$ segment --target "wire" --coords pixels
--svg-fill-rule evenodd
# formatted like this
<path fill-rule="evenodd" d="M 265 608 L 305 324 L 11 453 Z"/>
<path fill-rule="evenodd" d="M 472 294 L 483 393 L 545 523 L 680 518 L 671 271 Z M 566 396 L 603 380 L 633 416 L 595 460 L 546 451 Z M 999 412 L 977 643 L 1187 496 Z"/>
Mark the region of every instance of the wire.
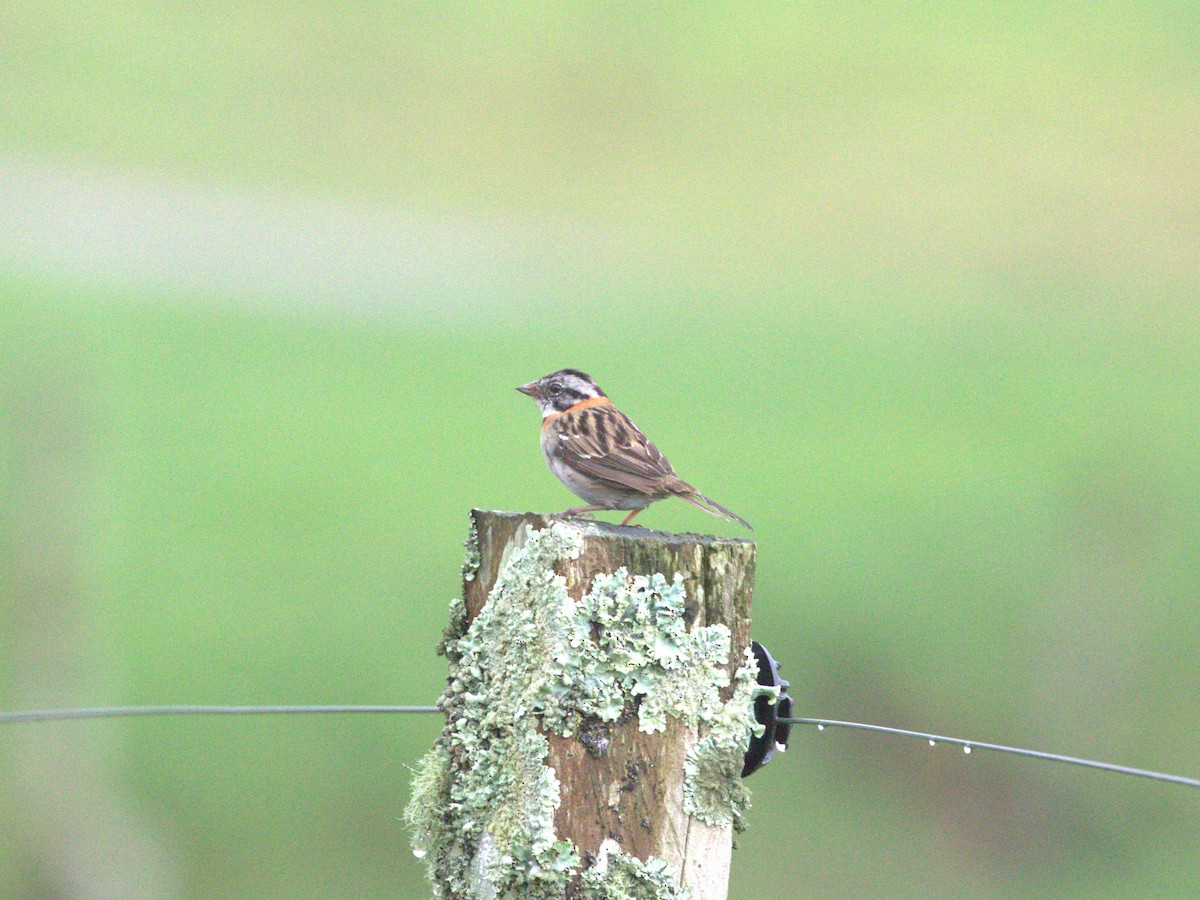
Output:
<path fill-rule="evenodd" d="M 356 705 L 308 705 L 290 706 L 268 705 L 246 706 L 210 705 L 163 705 L 136 707 L 104 707 L 0 712 L 0 723 L 36 722 L 130 717 L 196 715 L 243 715 L 308 714 L 371 714 L 438 713 L 438 706 Z M 806 717 L 790 717 L 776 719 L 777 724 L 796 725 L 815 725 L 819 731 L 829 727 L 836 727 L 917 738 L 929 741 L 931 746 L 940 743 L 961 746 L 966 754 L 980 749 L 1063 763 L 1199 788 L 1199 779 L 1063 755 L 898 728 L 847 721 Z"/>
<path fill-rule="evenodd" d="M 777 719 L 780 724 L 816 725 L 819 731 L 829 726 L 891 734 L 928 740 L 931 746 L 940 743 L 962 746 L 965 754 L 975 749 L 989 750 L 1097 769 L 1200 788 L 1200 779 L 1192 778 L 1058 754 L 914 731 L 892 727 L 837 720 L 799 717 Z"/>
<path fill-rule="evenodd" d="M 109 718 L 144 716 L 314 714 L 337 713 L 366 714 L 385 713 L 434 713 L 439 711 L 436 706 L 350 705 L 260 706 L 164 705 L 139 707 L 111 707 L 0 712 L 0 723 Z"/>

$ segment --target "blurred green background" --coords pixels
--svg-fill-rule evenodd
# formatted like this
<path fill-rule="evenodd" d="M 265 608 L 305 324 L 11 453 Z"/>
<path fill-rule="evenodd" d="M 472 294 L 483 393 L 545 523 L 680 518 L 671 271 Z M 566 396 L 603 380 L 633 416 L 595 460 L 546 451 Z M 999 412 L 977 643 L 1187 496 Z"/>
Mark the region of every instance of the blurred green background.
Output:
<path fill-rule="evenodd" d="M 172 703 L 432 703 L 445 677 L 434 647 L 455 594 L 470 506 L 555 511 L 573 502 L 539 457 L 536 408 L 511 388 L 563 365 L 588 370 L 698 487 L 754 522 L 759 551 L 754 635 L 784 662 L 800 714 L 863 719 L 1200 776 L 1200 420 L 1200 18 L 1196 4 L 419 5 L 307 3 L 183 5 L 7 2 L 0 13 L 0 703 L 5 708 Z M 384 718 L 165 719 L 7 727 L 0 731 L 0 895 L 8 897 L 421 897 L 429 893 L 400 823 L 411 765 L 436 737 L 437 716 Z M 731 896 L 1178 896 L 1200 886 L 1200 798 L 1187 788 L 866 734 L 798 729 L 789 752 L 752 780 L 756 803 L 735 855 Z M 662 502 L 639 520 L 660 529 L 738 532 L 682 503 Z"/>

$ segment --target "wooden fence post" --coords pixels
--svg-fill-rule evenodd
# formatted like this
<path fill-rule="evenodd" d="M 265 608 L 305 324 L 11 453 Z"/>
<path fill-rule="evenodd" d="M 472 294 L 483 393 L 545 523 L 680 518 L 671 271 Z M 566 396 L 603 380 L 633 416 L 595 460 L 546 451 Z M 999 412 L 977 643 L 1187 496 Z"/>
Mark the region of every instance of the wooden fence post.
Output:
<path fill-rule="evenodd" d="M 748 799 L 739 774 L 753 724 L 754 666 L 747 661 L 755 559 L 754 542 L 514 513 L 474 510 L 461 601 L 455 601 L 442 650 L 450 662 L 449 686 L 439 702 L 448 719 L 442 735 L 418 768 L 406 817 L 413 831 L 414 852 L 425 860 L 436 895 L 448 898 L 544 897 L 549 898 L 678 897 L 685 888 L 692 900 L 723 900 L 727 895 L 732 838 Z"/>

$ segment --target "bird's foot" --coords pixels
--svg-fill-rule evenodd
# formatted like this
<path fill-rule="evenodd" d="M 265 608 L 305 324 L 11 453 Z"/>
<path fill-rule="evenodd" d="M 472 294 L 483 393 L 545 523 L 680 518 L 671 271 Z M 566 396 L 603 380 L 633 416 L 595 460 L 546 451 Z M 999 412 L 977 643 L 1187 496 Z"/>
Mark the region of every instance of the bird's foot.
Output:
<path fill-rule="evenodd" d="M 595 518 L 594 512 L 604 507 L 594 506 L 583 506 L 570 508 L 558 514 L 558 518 L 580 518 L 590 520 Z"/>

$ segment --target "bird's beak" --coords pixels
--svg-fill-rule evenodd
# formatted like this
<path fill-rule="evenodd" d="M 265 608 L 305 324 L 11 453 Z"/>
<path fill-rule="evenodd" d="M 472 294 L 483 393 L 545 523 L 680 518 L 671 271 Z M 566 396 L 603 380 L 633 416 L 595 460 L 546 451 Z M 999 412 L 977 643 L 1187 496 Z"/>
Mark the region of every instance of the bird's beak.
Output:
<path fill-rule="evenodd" d="M 540 399 L 540 392 L 537 385 L 537 382 L 530 382 L 530 383 L 517 387 L 516 390 L 535 399 Z"/>

